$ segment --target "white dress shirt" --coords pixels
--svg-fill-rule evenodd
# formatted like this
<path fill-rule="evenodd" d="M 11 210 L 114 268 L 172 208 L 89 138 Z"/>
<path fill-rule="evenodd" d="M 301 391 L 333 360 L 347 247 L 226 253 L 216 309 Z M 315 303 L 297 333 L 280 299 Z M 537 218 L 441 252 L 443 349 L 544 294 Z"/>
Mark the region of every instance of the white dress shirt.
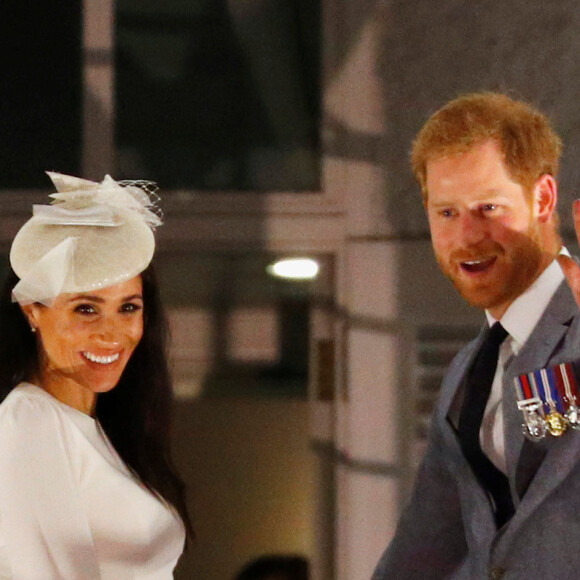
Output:
<path fill-rule="evenodd" d="M 480 443 L 483 451 L 501 472 L 507 473 L 507 468 L 505 456 L 503 411 L 502 398 L 502 383 L 505 364 L 513 355 L 517 355 L 531 334 L 560 284 L 564 279 L 564 275 L 557 261 L 555 259 L 542 273 L 527 290 L 512 303 L 501 318 L 501 324 L 509 334 L 500 347 L 497 370 L 493 381 L 490 396 L 487 403 L 480 432 Z M 497 321 L 486 310 L 486 316 L 490 327 Z M 570 255 L 564 247 L 560 253 Z"/>

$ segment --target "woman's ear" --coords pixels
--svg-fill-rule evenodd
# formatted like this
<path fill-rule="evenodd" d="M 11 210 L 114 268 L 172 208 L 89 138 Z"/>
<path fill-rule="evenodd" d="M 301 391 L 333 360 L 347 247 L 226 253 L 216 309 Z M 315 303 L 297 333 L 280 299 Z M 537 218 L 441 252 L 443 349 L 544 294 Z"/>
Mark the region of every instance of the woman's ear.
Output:
<path fill-rule="evenodd" d="M 35 304 L 29 304 L 25 305 L 21 305 L 21 309 L 29 324 L 32 332 L 36 332 L 38 325 L 37 312 L 37 308 Z"/>
<path fill-rule="evenodd" d="M 556 207 L 558 194 L 556 181 L 552 175 L 544 174 L 535 182 L 533 189 L 533 206 L 534 216 L 541 222 L 548 222 L 554 214 Z"/>

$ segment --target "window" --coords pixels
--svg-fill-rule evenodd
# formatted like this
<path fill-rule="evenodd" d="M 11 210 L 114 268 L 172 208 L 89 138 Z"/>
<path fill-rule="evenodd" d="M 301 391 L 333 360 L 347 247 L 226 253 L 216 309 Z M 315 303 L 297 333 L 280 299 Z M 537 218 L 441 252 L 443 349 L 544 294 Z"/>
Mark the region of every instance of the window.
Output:
<path fill-rule="evenodd" d="M 320 5 L 310 0 L 203 0 L 151 2 L 140 0 L 119 0 L 116 4 L 116 140 L 118 178 L 142 177 L 155 180 L 164 188 L 258 191 L 312 191 L 319 189 L 319 47 Z"/>
<path fill-rule="evenodd" d="M 82 52 L 81 1 L 73 0 L 34 3 L 34 7 L 18 0 L 3 0 L 0 6 L 0 35 L 2 42 L 0 61 L 0 157 L 3 161 L 0 176 L 0 189 L 47 187 L 48 181 L 44 172 L 50 170 L 78 174 L 80 167 L 82 88 L 81 63 Z"/>

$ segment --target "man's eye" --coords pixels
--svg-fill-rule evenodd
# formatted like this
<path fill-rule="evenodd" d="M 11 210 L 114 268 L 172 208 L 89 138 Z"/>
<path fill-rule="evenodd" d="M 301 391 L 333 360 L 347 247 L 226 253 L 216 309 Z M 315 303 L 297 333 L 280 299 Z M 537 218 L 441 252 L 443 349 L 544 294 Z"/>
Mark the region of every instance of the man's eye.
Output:
<path fill-rule="evenodd" d="M 452 217 L 456 214 L 455 213 L 452 209 L 443 209 L 442 211 L 441 209 L 440 215 L 443 217 Z"/>
<path fill-rule="evenodd" d="M 491 212 L 497 209 L 497 205 L 496 204 L 488 203 L 489 204 L 484 204 L 481 206 L 481 210 L 485 212 Z"/>

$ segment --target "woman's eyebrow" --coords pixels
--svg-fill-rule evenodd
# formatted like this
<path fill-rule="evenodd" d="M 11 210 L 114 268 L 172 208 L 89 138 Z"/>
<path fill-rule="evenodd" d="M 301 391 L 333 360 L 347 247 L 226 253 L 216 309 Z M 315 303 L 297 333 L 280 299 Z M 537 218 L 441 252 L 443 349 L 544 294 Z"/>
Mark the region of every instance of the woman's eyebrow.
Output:
<path fill-rule="evenodd" d="M 84 294 L 82 295 L 73 296 L 73 297 L 69 299 L 69 302 L 87 301 L 100 303 L 104 303 L 105 301 L 104 299 L 98 296 L 90 295 L 86 295 Z"/>
<path fill-rule="evenodd" d="M 140 294 L 133 294 L 133 295 L 126 297 L 121 300 L 124 302 L 131 301 L 137 299 L 142 301 L 143 300 L 143 296 Z"/>

